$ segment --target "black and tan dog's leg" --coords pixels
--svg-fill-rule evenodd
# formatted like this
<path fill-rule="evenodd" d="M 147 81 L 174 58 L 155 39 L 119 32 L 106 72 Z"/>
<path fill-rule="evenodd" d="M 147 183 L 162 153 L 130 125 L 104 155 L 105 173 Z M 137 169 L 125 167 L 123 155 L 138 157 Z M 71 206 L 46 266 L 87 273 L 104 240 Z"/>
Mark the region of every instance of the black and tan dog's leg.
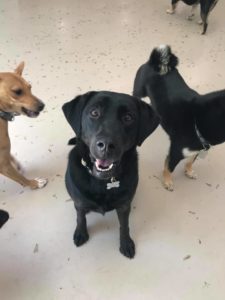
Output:
<path fill-rule="evenodd" d="M 133 258 L 135 254 L 135 245 L 133 241 L 130 236 L 129 231 L 129 222 L 130 206 L 126 207 L 125 207 L 118 209 L 117 208 L 117 213 L 120 225 L 120 252 L 125 256 L 129 258 Z"/>
<path fill-rule="evenodd" d="M 188 178 L 193 179 L 197 179 L 197 175 L 193 169 L 192 166 L 193 168 L 193 163 L 194 163 L 198 155 L 193 155 L 188 161 L 185 166 L 185 174 Z"/>
<path fill-rule="evenodd" d="M 38 178 L 31 180 L 30 180 L 26 178 L 15 169 L 13 165 L 9 162 L 0 167 L 0 173 L 13 180 L 25 187 L 27 186 L 31 188 L 32 189 L 36 189 L 43 188 L 47 183 L 48 182 L 47 179 L 43 178 Z"/>
<path fill-rule="evenodd" d="M 171 148 L 165 162 L 163 173 L 163 184 L 166 189 L 170 191 L 173 191 L 174 189 L 172 177 L 172 173 L 177 165 L 183 158 L 182 154 L 180 152 L 176 151 L 175 152 L 173 148 Z"/>
<path fill-rule="evenodd" d="M 177 6 L 177 3 L 181 0 L 172 0 L 171 7 L 169 10 L 168 8 L 166 12 L 169 14 L 174 14 Z"/>
<path fill-rule="evenodd" d="M 88 241 L 89 237 L 87 229 L 86 217 L 87 211 L 81 208 L 76 208 L 75 206 L 75 208 L 77 212 L 77 225 L 76 229 L 74 233 L 74 237 L 73 237 L 75 245 L 78 247 L 82 245 L 86 242 Z"/>

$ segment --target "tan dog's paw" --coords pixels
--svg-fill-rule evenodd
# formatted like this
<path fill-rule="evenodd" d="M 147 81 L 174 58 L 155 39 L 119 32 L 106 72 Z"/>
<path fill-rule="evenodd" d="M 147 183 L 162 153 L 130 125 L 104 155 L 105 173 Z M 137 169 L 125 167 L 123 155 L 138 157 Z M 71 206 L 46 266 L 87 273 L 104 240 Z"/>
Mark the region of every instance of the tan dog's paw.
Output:
<path fill-rule="evenodd" d="M 198 176 L 197 175 L 195 171 L 193 170 L 190 171 L 186 170 L 185 169 L 185 174 L 188 178 L 193 179 L 197 179 Z"/>
<path fill-rule="evenodd" d="M 168 14 L 174 14 L 175 12 L 175 10 L 174 10 L 170 8 L 171 9 L 167 9 L 166 12 Z"/>
<path fill-rule="evenodd" d="M 201 21 L 200 19 L 197 23 L 199 24 L 197 25 L 202 25 L 203 23 L 202 19 Z"/>
<path fill-rule="evenodd" d="M 163 184 L 164 188 L 167 190 L 172 192 L 174 190 L 174 186 L 172 181 L 164 181 Z"/>
<path fill-rule="evenodd" d="M 45 178 L 37 178 L 31 181 L 31 186 L 30 184 L 31 189 L 40 189 L 46 186 L 48 182 L 49 181 Z"/>

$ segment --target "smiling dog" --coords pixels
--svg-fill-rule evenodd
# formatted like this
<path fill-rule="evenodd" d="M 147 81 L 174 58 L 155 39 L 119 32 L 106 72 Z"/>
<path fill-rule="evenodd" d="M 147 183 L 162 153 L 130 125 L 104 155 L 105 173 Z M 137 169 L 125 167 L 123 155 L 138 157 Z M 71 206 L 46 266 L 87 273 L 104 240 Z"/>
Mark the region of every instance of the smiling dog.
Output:
<path fill-rule="evenodd" d="M 47 183 L 47 179 L 42 178 L 38 178 L 30 180 L 24 177 L 20 172 L 20 166 L 16 159 L 12 156 L 10 152 L 11 148 L 10 141 L 8 133 L 8 122 L 13 121 L 15 116 L 20 115 L 25 115 L 32 118 L 37 117 L 44 107 L 44 104 L 36 97 L 31 93 L 31 85 L 27 82 L 26 82 L 22 76 L 22 74 L 24 67 L 24 63 L 22 63 L 16 68 L 15 72 L 0 73 L 0 173 L 9 178 L 24 186 L 28 186 L 32 189 L 43 188 Z"/>
<path fill-rule="evenodd" d="M 93 91 L 77 97 L 70 102 L 64 104 L 63 109 L 66 119 L 76 133 L 76 145 L 70 153 L 66 175 L 66 186 L 69 193 L 74 202 L 77 213 L 77 226 L 74 235 L 74 242 L 76 246 L 81 246 L 89 239 L 86 222 L 86 214 L 91 211 L 103 213 L 116 209 L 120 225 L 120 252 L 131 259 L 135 254 L 135 245 L 129 234 L 129 218 L 131 202 L 136 190 L 138 182 L 138 164 L 136 147 L 141 145 L 144 140 L 155 130 L 159 123 L 158 118 L 152 109 L 150 105 L 134 97 L 124 94 L 104 91 L 98 92 Z M 71 144 L 75 141 L 73 138 Z"/>
<path fill-rule="evenodd" d="M 205 95 L 200 95 L 186 84 L 184 80 L 177 70 L 178 59 L 171 51 L 170 46 L 161 46 L 153 50 L 147 63 L 141 66 L 138 71 L 134 83 L 134 95 L 140 97 L 149 97 L 153 107 L 160 118 L 160 123 L 169 136 L 171 144 L 168 156 L 165 162 L 165 166 L 163 174 L 164 187 L 172 192 L 173 188 L 172 173 L 179 162 L 186 157 L 191 157 L 185 167 L 185 174 L 190 178 L 196 179 L 196 175 L 192 169 L 192 165 L 198 155 L 204 156 L 211 145 L 215 145 L 225 142 L 225 90 L 213 92 Z"/>
<path fill-rule="evenodd" d="M 194 16 L 194 11 L 196 7 L 200 4 L 200 13 L 201 19 L 202 21 L 198 23 L 200 24 L 203 24 L 203 29 L 202 34 L 205 34 L 207 30 L 208 24 L 208 18 L 209 14 L 213 9 L 217 3 L 219 1 L 217 0 L 182 0 L 185 4 L 190 5 L 192 5 L 192 9 L 191 14 L 188 18 L 190 21 Z M 181 0 L 172 0 L 171 3 L 171 9 L 169 9 L 168 8 L 167 13 L 172 14 L 174 14 L 178 3 Z"/>

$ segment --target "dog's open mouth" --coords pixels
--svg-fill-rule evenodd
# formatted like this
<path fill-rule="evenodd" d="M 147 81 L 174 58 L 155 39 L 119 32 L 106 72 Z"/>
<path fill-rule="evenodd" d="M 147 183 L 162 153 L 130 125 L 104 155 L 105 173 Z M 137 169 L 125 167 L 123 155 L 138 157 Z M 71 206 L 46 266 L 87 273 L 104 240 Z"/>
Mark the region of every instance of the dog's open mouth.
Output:
<path fill-rule="evenodd" d="M 102 172 L 106 172 L 112 170 L 114 166 L 114 163 L 110 160 L 106 160 L 96 159 L 95 162 L 95 166 L 98 171 Z"/>
<path fill-rule="evenodd" d="M 110 159 L 93 159 L 92 157 L 93 167 L 93 175 L 99 179 L 106 180 L 107 180 L 115 176 L 115 174 L 118 163 Z"/>
<path fill-rule="evenodd" d="M 22 107 L 22 111 L 29 117 L 34 118 L 38 116 L 39 114 L 39 112 L 38 111 L 34 111 L 26 109 L 27 108 Z"/>

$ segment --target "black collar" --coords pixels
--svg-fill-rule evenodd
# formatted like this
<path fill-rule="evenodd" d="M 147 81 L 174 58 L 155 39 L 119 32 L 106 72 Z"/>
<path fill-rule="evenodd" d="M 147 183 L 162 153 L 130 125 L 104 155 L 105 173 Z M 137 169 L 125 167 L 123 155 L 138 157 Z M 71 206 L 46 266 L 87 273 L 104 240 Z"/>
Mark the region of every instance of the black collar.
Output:
<path fill-rule="evenodd" d="M 0 111 L 0 118 L 1 118 L 6 121 L 14 121 L 15 115 L 14 113 L 4 112 L 5 111 Z"/>
<path fill-rule="evenodd" d="M 201 142 L 202 145 L 204 150 L 206 151 L 210 149 L 211 147 L 210 143 L 203 137 L 198 128 L 196 122 L 195 123 L 195 130 L 200 142 Z"/>

